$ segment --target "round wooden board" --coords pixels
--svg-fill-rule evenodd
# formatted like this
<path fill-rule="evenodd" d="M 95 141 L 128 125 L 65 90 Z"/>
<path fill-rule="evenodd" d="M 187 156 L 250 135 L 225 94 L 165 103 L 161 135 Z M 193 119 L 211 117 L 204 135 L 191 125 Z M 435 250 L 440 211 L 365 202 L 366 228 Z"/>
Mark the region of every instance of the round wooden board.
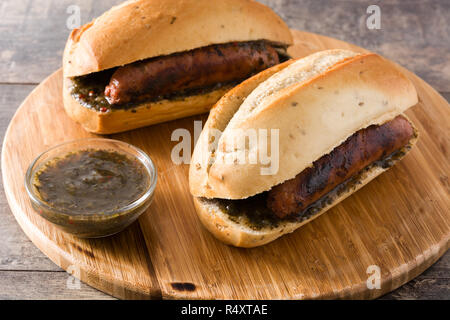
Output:
<path fill-rule="evenodd" d="M 93 287 L 119 298 L 263 299 L 333 298 L 374 298 L 393 290 L 421 273 L 438 259 L 449 248 L 450 228 L 449 165 L 450 111 L 449 104 L 426 83 L 411 73 L 407 72 L 416 85 L 420 98 L 419 104 L 408 110 L 407 114 L 420 130 L 420 138 L 416 146 L 405 159 L 327 213 L 293 233 L 265 246 L 253 249 L 241 249 L 227 246 L 218 241 L 203 228 L 196 215 L 188 187 L 188 165 L 175 165 L 171 160 L 171 150 L 178 142 L 171 142 L 171 133 L 178 128 L 186 128 L 192 133 L 194 120 L 205 120 L 207 115 L 192 117 L 116 135 L 110 137 L 132 143 L 149 153 L 158 167 L 159 179 L 154 201 L 148 211 L 133 225 L 119 234 L 104 239 L 82 240 L 62 232 L 44 220 L 32 210 L 24 189 L 24 174 L 31 161 L 41 152 L 61 142 L 83 137 L 92 136 L 67 117 L 63 109 L 61 96 L 62 72 L 57 71 L 36 88 L 23 103 L 10 123 L 3 145 L 2 166 L 5 191 L 12 211 L 20 225 L 36 246 L 58 265 L 79 277 Z M 358 47 L 334 39 L 294 30 L 295 46 L 290 50 L 293 57 L 301 57 L 316 51 L 331 48 L 350 48 L 361 51 Z M 368 266 L 379 266 L 381 273 L 381 288 L 368 290 Z"/>

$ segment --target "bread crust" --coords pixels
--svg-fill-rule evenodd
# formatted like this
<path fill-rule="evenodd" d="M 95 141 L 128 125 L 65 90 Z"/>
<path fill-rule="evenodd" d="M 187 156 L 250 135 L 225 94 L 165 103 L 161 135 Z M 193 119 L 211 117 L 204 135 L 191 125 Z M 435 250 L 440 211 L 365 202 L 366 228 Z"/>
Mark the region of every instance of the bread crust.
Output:
<path fill-rule="evenodd" d="M 211 232 L 215 237 L 226 244 L 238 247 L 250 248 L 264 245 L 275 240 L 283 235 L 291 233 L 302 226 L 318 217 L 360 189 L 381 174 L 390 169 L 377 166 L 373 166 L 362 174 L 358 183 L 353 184 L 331 202 L 326 204 L 322 209 L 308 218 L 300 222 L 287 221 L 281 222 L 278 226 L 271 228 L 266 228 L 255 230 L 248 226 L 234 221 L 230 219 L 228 214 L 221 209 L 218 205 L 211 204 L 205 201 L 204 198 L 196 197 L 193 199 L 197 214 L 199 218 L 207 230 Z M 401 157 L 395 160 L 394 163 L 401 160 L 407 153 L 407 151 L 417 142 L 417 136 L 410 140 L 409 149 L 405 149 L 405 154 Z"/>
<path fill-rule="evenodd" d="M 215 102 L 219 100 L 231 87 L 229 86 L 220 88 L 210 92 L 191 96 L 182 99 L 168 100 L 163 100 L 155 102 L 141 103 L 132 108 L 126 109 L 115 109 L 104 113 L 82 105 L 71 95 L 69 87 L 69 80 L 65 79 L 63 87 L 63 102 L 66 113 L 74 120 L 80 124 L 87 131 L 98 134 L 109 134 L 122 132 L 154 124 L 203 113 L 208 112 Z"/>
<path fill-rule="evenodd" d="M 330 152 L 355 132 L 374 124 L 379 125 L 391 120 L 418 101 L 416 91 L 412 83 L 394 64 L 375 54 L 359 54 L 352 57 L 346 57 L 323 72 L 282 89 L 266 99 L 252 103 L 254 110 L 234 118 L 246 97 L 263 81 L 271 82 L 275 77 L 268 77 L 279 71 L 294 65 L 292 61 L 272 68 L 247 80 L 227 93 L 212 110 L 195 148 L 190 167 L 190 191 L 196 197 L 234 199 L 243 199 L 268 190 L 274 186 L 292 178 L 309 166 L 321 156 Z M 228 157 L 238 157 L 240 153 L 248 153 L 248 145 L 243 149 L 227 150 L 227 146 L 232 145 L 241 133 L 238 129 L 279 129 L 279 171 L 272 175 L 261 175 L 261 163 L 252 164 L 247 161 L 243 164 L 220 161 Z M 310 60 L 301 70 L 302 72 L 309 68 L 315 68 L 316 61 L 322 61 L 324 57 L 342 54 L 342 50 L 327 50 L 305 58 Z M 223 132 L 213 151 L 208 141 L 216 128 Z M 279 86 L 279 80 L 272 86 Z"/>
<path fill-rule="evenodd" d="M 71 77 L 80 76 L 145 59 L 189 50 L 210 45 L 238 41 L 266 40 L 285 45 L 293 44 L 292 36 L 288 27 L 270 8 L 252 0 L 135 0 L 126 2 L 112 8 L 96 19 L 80 28 L 73 30 L 66 45 L 63 58 L 64 77 Z"/>

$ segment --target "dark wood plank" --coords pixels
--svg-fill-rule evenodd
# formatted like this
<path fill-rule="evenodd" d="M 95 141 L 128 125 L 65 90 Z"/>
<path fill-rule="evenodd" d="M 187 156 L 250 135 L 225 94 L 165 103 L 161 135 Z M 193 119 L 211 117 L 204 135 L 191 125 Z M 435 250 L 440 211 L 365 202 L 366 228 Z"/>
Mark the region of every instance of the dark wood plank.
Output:
<path fill-rule="evenodd" d="M 386 296 L 380 299 L 385 300 L 448 300 L 450 296 L 450 290 L 449 279 L 427 279 L 417 278 L 404 285 L 403 287 Z"/>
<path fill-rule="evenodd" d="M 348 0 L 337 1 L 327 0 L 262 0 L 261 2 L 269 5 L 285 19 L 291 28 L 317 33 L 349 42 L 381 54 L 411 70 L 439 91 L 450 91 L 450 25 L 447 20 L 450 15 L 450 0 L 408 0 L 374 1 Z M 381 9 L 381 30 L 369 30 L 366 25 L 366 20 L 369 15 L 366 11 L 368 6 L 376 3 Z"/>
<path fill-rule="evenodd" d="M 66 26 L 66 22 L 69 16 L 67 10 L 70 5 L 78 4 L 81 10 L 81 24 L 86 23 L 106 10 L 114 4 L 123 2 L 119 0 L 112 1 L 108 0 L 97 1 L 91 0 L 78 1 L 64 0 L 55 1 L 41 0 L 1 0 L 0 10 L 0 83 L 18 82 L 23 83 L 39 83 L 47 76 L 61 66 L 61 59 L 65 43 L 70 31 Z"/>
<path fill-rule="evenodd" d="M 430 300 L 446 300 L 450 299 L 450 253 L 447 252 L 440 260 L 422 274 L 416 278 L 394 291 L 382 297 L 383 300 L 409 300 L 413 299 Z"/>
<path fill-rule="evenodd" d="M 450 101 L 450 92 L 441 92 L 441 95 L 448 101 Z"/>
<path fill-rule="evenodd" d="M 0 243 L 2 244 L 0 247 L 0 270 L 24 270 L 62 271 L 61 269 L 48 259 L 38 248 L 34 246 L 24 233 L 16 222 L 6 202 L 2 186 L 2 190 L 0 194 L 0 220 L 2 221 L 0 225 Z"/>
<path fill-rule="evenodd" d="M 423 78 L 439 91 L 450 91 L 450 33 L 447 18 L 450 13 L 450 2 L 445 0 L 400 0 L 378 3 L 381 10 L 381 30 L 370 30 L 366 27 L 367 7 L 373 2 L 356 0 L 335 1 L 329 0 L 260 0 L 272 8 L 284 18 L 291 27 L 321 34 L 347 41 L 380 53 L 410 69 Z M 68 0 L 52 1 L 44 0 L 3 0 L 0 6 L 0 76 L 0 82 L 26 82 L 37 83 L 59 67 L 65 42 L 69 32 L 66 26 L 66 21 L 69 16 L 65 10 L 75 2 Z M 86 23 L 121 0 L 81 0 L 76 2 L 81 8 L 81 22 Z"/>
<path fill-rule="evenodd" d="M 19 227 L 10 211 L 4 192 L 2 178 L 0 184 L 0 244 L 0 270 L 34 270 L 57 271 L 61 269 L 48 259 L 40 250 L 35 247 Z M 33 89 L 35 85 L 0 85 L 0 138 L 3 142 L 4 133 L 16 109 L 26 97 Z"/>
<path fill-rule="evenodd" d="M 80 282 L 79 287 L 72 277 L 65 272 L 35 272 L 5 271 L 0 271 L 0 299 L 11 299 L 38 300 L 57 299 L 92 300 L 90 299 L 103 300 L 114 300 L 114 298 L 90 287 Z"/>

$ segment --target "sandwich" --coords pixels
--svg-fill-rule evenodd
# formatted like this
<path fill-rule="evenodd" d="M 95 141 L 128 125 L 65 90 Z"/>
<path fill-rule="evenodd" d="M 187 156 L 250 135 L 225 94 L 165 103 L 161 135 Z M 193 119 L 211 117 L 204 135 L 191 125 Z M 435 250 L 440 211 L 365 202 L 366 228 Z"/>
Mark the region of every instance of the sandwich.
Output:
<path fill-rule="evenodd" d="M 101 134 L 115 133 L 179 118 L 207 112 L 222 95 L 238 83 L 263 70 L 288 60 L 287 47 L 293 43 L 289 28 L 270 8 L 251 0 L 133 0 L 114 7 L 92 22 L 72 31 L 65 47 L 63 59 L 63 96 L 65 110 L 70 117 L 81 124 L 88 131 Z"/>
<path fill-rule="evenodd" d="M 225 243 L 240 247 L 253 247 L 266 244 L 314 219 L 365 185 L 405 156 L 417 140 L 418 132 L 403 112 L 418 102 L 416 90 L 411 82 L 396 65 L 374 53 L 364 54 L 337 49 L 318 52 L 298 60 L 290 60 L 266 70 L 248 79 L 224 95 L 212 109 L 194 150 L 189 170 L 189 184 L 195 207 L 201 221 L 212 234 Z"/>

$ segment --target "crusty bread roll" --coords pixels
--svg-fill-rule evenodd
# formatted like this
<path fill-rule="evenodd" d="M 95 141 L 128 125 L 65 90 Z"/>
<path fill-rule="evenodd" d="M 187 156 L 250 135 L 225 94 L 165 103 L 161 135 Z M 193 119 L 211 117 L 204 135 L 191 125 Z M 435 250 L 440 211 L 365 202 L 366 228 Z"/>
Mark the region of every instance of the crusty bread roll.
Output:
<path fill-rule="evenodd" d="M 128 64 L 140 60 L 182 52 L 210 45 L 234 42 L 264 40 L 286 46 L 292 44 L 292 37 L 286 24 L 269 8 L 255 1 L 246 0 L 134 0 L 114 7 L 92 22 L 72 31 L 67 42 L 63 57 L 64 91 L 64 105 L 68 115 L 80 123 L 89 131 L 97 133 L 113 133 L 205 112 L 231 87 L 223 87 L 214 91 L 195 95 L 173 101 L 165 100 L 149 103 L 140 103 L 131 110 L 120 110 L 105 114 L 83 106 L 72 96 L 68 87 L 70 78 L 89 74 Z"/>
<path fill-rule="evenodd" d="M 322 156 L 329 153 L 357 131 L 372 125 L 381 125 L 393 119 L 418 101 L 416 90 L 411 82 L 394 64 L 375 54 L 360 54 L 343 50 L 326 50 L 296 61 L 289 61 L 266 70 L 242 83 L 230 91 L 213 107 L 195 148 L 190 167 L 189 177 L 190 189 L 201 221 L 216 237 L 229 244 L 245 247 L 262 245 L 292 231 L 316 217 L 360 188 L 385 170 L 376 165 L 360 177 L 360 183 L 342 193 L 320 211 L 300 222 L 281 222 L 277 227 L 256 230 L 245 222 L 230 218 L 213 199 L 244 199 L 261 193 L 296 176 Z M 225 161 L 227 157 L 249 156 L 249 146 L 245 144 L 243 148 L 227 149 L 237 139 L 241 129 L 279 129 L 279 169 L 275 174 L 261 175 L 262 163 L 236 163 Z M 219 130 L 223 133 L 218 140 L 211 143 L 214 130 Z M 406 151 L 416 140 L 412 139 Z"/>

